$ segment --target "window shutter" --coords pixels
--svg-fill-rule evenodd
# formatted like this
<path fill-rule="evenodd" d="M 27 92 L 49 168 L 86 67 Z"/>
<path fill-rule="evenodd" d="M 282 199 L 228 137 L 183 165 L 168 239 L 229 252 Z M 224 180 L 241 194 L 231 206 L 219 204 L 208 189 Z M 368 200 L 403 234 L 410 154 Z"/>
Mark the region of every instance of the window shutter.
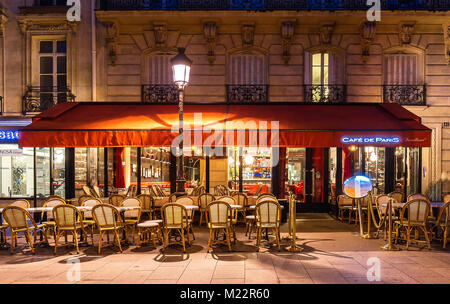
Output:
<path fill-rule="evenodd" d="M 343 61 L 342 57 L 338 55 L 333 53 L 329 53 L 329 84 L 332 85 L 343 85 L 344 83 L 344 68 Z"/>
<path fill-rule="evenodd" d="M 385 80 L 385 84 L 390 85 L 418 85 L 417 54 L 394 54 L 392 55 L 386 55 L 384 60 Z"/>
<path fill-rule="evenodd" d="M 173 83 L 172 69 L 170 62 L 171 55 L 153 55 L 147 57 L 147 61 L 146 66 L 147 69 L 145 77 L 146 84 L 151 84 L 168 85 Z"/>
<path fill-rule="evenodd" d="M 247 54 L 236 54 L 231 56 L 230 55 L 229 78 L 229 84 L 234 85 L 266 85 L 266 72 L 264 56 L 263 55 Z"/>
<path fill-rule="evenodd" d="M 304 67 L 304 82 L 307 86 L 308 85 L 312 84 L 312 54 L 309 52 L 305 52 Z"/>

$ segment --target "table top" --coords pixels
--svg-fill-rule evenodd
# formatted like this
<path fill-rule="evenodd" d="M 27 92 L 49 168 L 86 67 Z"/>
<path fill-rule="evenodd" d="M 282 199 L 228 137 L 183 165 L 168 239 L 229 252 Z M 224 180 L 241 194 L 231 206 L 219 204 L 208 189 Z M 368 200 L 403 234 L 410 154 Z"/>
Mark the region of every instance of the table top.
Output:
<path fill-rule="evenodd" d="M 256 209 L 256 205 L 252 205 L 248 207 L 250 208 L 248 209 L 254 210 L 252 209 Z M 282 205 L 280 205 L 281 209 L 284 209 L 284 206 Z"/>
<path fill-rule="evenodd" d="M 434 202 L 430 202 L 430 206 L 436 208 L 442 208 L 444 204 L 443 202 L 433 201 Z M 392 203 L 392 207 L 397 208 L 401 208 L 407 203 L 403 203 L 403 202 L 401 203 Z M 380 205 L 384 206 L 387 206 L 387 203 L 383 203 Z"/>

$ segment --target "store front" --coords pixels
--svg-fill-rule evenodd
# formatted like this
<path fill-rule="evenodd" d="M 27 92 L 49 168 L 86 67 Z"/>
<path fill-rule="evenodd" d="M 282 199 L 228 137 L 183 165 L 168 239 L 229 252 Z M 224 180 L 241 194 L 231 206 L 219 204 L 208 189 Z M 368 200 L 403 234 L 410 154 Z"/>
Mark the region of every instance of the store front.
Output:
<path fill-rule="evenodd" d="M 410 193 L 420 191 L 421 147 L 429 147 L 431 130 L 420 124 L 419 118 L 397 104 L 277 104 L 260 105 L 198 104 L 185 104 L 184 113 L 185 129 L 184 140 L 185 174 L 187 186 L 204 185 L 210 191 L 218 184 L 227 185 L 231 188 L 253 194 L 259 188 L 264 192 L 272 192 L 282 199 L 287 191 L 295 193 L 300 206 L 305 210 L 326 211 L 341 192 L 343 180 L 355 174 L 366 174 L 371 178 L 378 192 L 390 192 L 397 188 Z M 104 186 L 107 194 L 108 185 L 125 187 L 136 183 L 139 193 L 155 182 L 174 192 L 176 176 L 176 158 L 169 148 L 177 145 L 178 106 L 174 105 L 160 105 L 125 103 L 69 103 L 59 105 L 41 114 L 35 122 L 21 131 L 20 145 L 24 147 L 66 147 L 66 190 L 66 198 L 80 196 L 77 191 L 84 181 Z M 117 177 L 119 170 L 123 170 L 123 176 Z"/>

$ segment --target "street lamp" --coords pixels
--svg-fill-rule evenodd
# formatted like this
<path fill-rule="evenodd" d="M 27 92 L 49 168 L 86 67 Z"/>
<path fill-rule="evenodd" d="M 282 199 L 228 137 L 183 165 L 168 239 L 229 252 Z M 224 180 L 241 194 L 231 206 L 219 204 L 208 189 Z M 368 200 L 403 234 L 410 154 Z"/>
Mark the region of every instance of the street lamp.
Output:
<path fill-rule="evenodd" d="M 189 76 L 191 67 L 193 62 L 185 54 L 185 48 L 178 48 L 178 54 L 173 58 L 171 60 L 173 74 L 173 78 L 174 84 L 178 87 L 179 103 L 179 135 L 180 137 L 179 148 L 181 155 L 179 155 L 178 163 L 179 163 L 178 169 L 177 180 L 177 191 L 178 195 L 183 195 L 185 192 L 184 163 L 183 150 L 183 112 L 184 94 L 184 90 L 189 81 Z"/>

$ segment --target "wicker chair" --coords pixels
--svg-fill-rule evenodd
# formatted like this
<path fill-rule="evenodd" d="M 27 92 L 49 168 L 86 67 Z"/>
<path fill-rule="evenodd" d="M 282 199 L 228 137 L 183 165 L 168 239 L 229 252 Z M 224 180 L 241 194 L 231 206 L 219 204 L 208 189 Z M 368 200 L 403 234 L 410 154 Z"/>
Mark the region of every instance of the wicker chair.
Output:
<path fill-rule="evenodd" d="M 194 201 L 191 197 L 181 196 L 183 197 L 178 197 L 175 202 L 177 204 L 179 204 L 185 206 L 187 205 L 190 206 L 194 205 Z M 191 210 L 187 210 L 188 216 L 189 226 L 190 230 L 192 233 L 193 238 L 195 241 L 195 236 L 193 228 L 193 221 L 195 214 L 195 209 L 189 209 Z"/>
<path fill-rule="evenodd" d="M 237 224 L 237 220 L 238 214 L 237 209 L 232 209 L 232 216 L 231 220 L 232 224 L 232 229 L 234 242 L 235 244 L 237 240 L 235 226 Z M 228 196 L 216 197 L 217 201 L 221 201 L 229 204 L 230 205 L 237 205 L 237 203 L 234 197 Z"/>
<path fill-rule="evenodd" d="M 214 195 L 217 196 L 224 196 L 228 195 L 228 191 L 229 192 L 227 187 L 223 185 L 218 185 L 214 187 Z"/>
<path fill-rule="evenodd" d="M 135 185 L 130 185 L 127 190 L 126 194 L 124 195 L 127 197 L 135 197 L 137 193 L 137 186 Z"/>
<path fill-rule="evenodd" d="M 205 217 L 205 222 L 208 223 L 208 210 L 207 208 L 208 204 L 215 200 L 215 198 L 212 194 L 206 193 L 202 193 L 198 198 L 198 204 L 200 213 L 200 217 L 199 226 L 203 225 L 202 224 L 203 216 Z"/>
<path fill-rule="evenodd" d="M 270 200 L 260 202 L 256 206 L 256 216 L 257 238 L 257 246 L 259 251 L 260 243 L 261 239 L 262 229 L 272 229 L 275 234 L 278 250 L 280 250 L 280 235 L 281 213 L 281 208 L 280 203 Z"/>
<path fill-rule="evenodd" d="M 229 251 L 231 251 L 230 230 L 232 230 L 232 212 L 231 208 L 229 204 L 223 201 L 214 201 L 207 205 L 207 208 L 209 216 L 208 226 L 210 230 L 208 243 L 208 247 L 207 252 L 209 253 L 211 246 L 217 244 L 221 243 L 225 243 L 228 245 Z M 219 231 L 224 231 L 226 237 L 224 241 L 218 241 L 217 236 Z"/>
<path fill-rule="evenodd" d="M 261 195 L 263 186 L 261 185 L 259 186 L 258 187 L 255 193 L 255 196 L 260 196 Z"/>
<path fill-rule="evenodd" d="M 378 237 L 380 230 L 383 230 L 384 234 L 384 240 L 386 240 L 387 236 L 388 229 L 387 224 L 388 226 L 388 207 L 387 205 L 390 199 L 392 199 L 390 196 L 386 195 L 380 195 L 375 199 L 375 203 L 379 218 L 380 218 L 380 228 L 377 229 L 376 236 Z M 392 206 L 391 210 L 391 214 L 393 222 L 394 221 L 400 219 L 395 214 L 395 210 Z"/>
<path fill-rule="evenodd" d="M 139 207 L 139 209 L 132 210 L 126 211 L 124 213 L 124 221 L 125 229 L 128 233 L 128 229 L 129 227 L 132 231 L 132 236 L 133 244 L 135 239 L 136 225 L 139 223 L 141 215 L 141 208 L 142 204 L 140 200 L 137 198 L 127 198 L 122 202 L 121 206 L 124 207 Z"/>
<path fill-rule="evenodd" d="M 237 215 L 241 214 L 243 219 L 243 222 L 245 222 L 246 215 L 248 210 L 248 198 L 246 194 L 238 192 L 231 196 L 235 199 L 237 205 L 240 205 L 241 207 L 242 208 L 237 210 Z"/>
<path fill-rule="evenodd" d="M 416 194 L 412 194 L 408 195 L 407 200 L 408 201 L 416 199 L 429 199 L 426 196 L 420 193 L 414 193 Z"/>
<path fill-rule="evenodd" d="M 43 234 L 46 242 L 48 243 L 47 236 L 45 232 L 45 224 L 36 224 L 33 218 L 28 211 L 21 207 L 17 206 L 7 206 L 3 211 L 3 215 L 11 231 L 11 253 L 12 255 L 17 244 L 17 235 L 22 232 L 24 233 L 27 243 L 31 249 L 32 253 L 35 253 L 34 243 L 36 239 L 37 233 L 40 230 Z M 34 241 L 32 240 L 30 232 L 33 231 L 34 237 Z M 28 224 L 31 223 L 31 226 Z"/>
<path fill-rule="evenodd" d="M 153 244 L 155 248 L 157 247 L 156 243 L 156 239 L 158 239 L 158 241 L 161 241 L 160 220 L 150 220 L 145 222 L 137 224 L 138 235 L 137 240 L 137 247 L 140 247 L 142 242 L 141 239 L 149 239 L 149 235 L 152 240 Z M 156 238 L 155 240 L 155 236 L 156 234 Z"/>
<path fill-rule="evenodd" d="M 444 206 L 442 207 L 436 220 L 431 228 L 431 234 L 430 239 L 433 239 L 433 234 L 435 235 L 440 231 L 438 230 L 442 230 L 442 238 L 443 246 L 444 250 L 446 248 L 447 240 L 449 232 L 450 218 L 450 197 L 448 194 L 445 196 L 449 196 L 447 200 L 446 200 L 444 196 Z M 435 234 L 434 233 L 435 229 L 436 230 Z"/>
<path fill-rule="evenodd" d="M 95 221 L 93 218 L 92 211 L 86 211 L 82 213 L 82 219 L 84 227 L 90 227 L 91 235 L 92 245 L 94 245 L 93 235 L 95 226 Z M 102 204 L 102 202 L 99 198 L 90 197 L 90 198 L 83 201 L 81 206 L 90 207 L 94 207 L 94 206 Z M 87 240 L 87 235 L 86 238 Z"/>
<path fill-rule="evenodd" d="M 45 231 L 46 229 L 47 236 L 48 238 L 48 232 L 53 231 L 54 238 L 56 238 L 56 228 L 55 230 L 56 223 L 53 216 L 53 212 L 51 211 L 47 211 L 49 212 L 42 212 L 41 215 L 41 223 L 45 225 L 46 227 Z M 57 198 L 49 198 L 44 202 L 43 207 L 53 207 L 61 205 L 65 205 L 67 203 L 63 200 L 65 199 Z M 46 215 L 46 219 L 44 222 L 44 215 Z"/>
<path fill-rule="evenodd" d="M 141 202 L 141 215 L 144 214 L 148 214 L 149 216 L 149 220 L 153 220 L 155 209 L 155 205 L 154 200 L 152 195 L 148 194 L 142 194 L 137 196 L 137 197 Z"/>
<path fill-rule="evenodd" d="M 339 195 L 337 200 L 338 210 L 338 219 L 342 221 L 346 219 L 348 220 L 350 218 L 350 214 L 352 211 L 353 204 L 352 201 L 353 201 L 352 198 L 351 198 L 344 194 L 340 194 L 342 195 Z M 347 210 L 348 214 L 347 218 L 344 217 L 344 214 Z"/>
<path fill-rule="evenodd" d="M 58 244 L 61 233 L 64 233 L 66 237 L 66 246 L 67 244 L 67 233 L 70 232 L 73 236 L 73 240 L 76 247 L 77 253 L 79 253 L 78 238 L 77 230 L 81 230 L 85 234 L 86 234 L 82 220 L 78 221 L 78 219 L 81 219 L 81 215 L 77 208 L 71 205 L 64 204 L 55 206 L 52 211 L 54 219 L 56 223 L 56 234 L 55 241 L 54 254 L 58 253 L 57 252 Z"/>
<path fill-rule="evenodd" d="M 99 231 L 99 244 L 98 253 L 101 253 L 103 234 L 106 233 L 113 232 L 118 246 L 121 253 L 122 249 L 120 241 L 119 231 L 124 229 L 124 224 L 118 210 L 113 206 L 109 204 L 100 204 L 93 207 L 92 212 L 93 217 L 95 221 Z"/>
<path fill-rule="evenodd" d="M 177 199 L 177 195 L 174 193 L 170 195 L 168 199 L 168 202 L 171 203 L 175 203 Z"/>
<path fill-rule="evenodd" d="M 171 203 L 168 203 L 161 207 L 161 215 L 163 220 L 164 234 L 164 240 L 163 251 L 171 244 L 180 244 L 183 248 L 183 252 L 186 252 L 185 237 L 185 232 L 187 236 L 188 245 L 190 245 L 189 232 L 189 224 L 187 210 L 183 205 Z M 179 232 L 181 236 L 181 242 L 176 242 L 170 243 L 170 238 L 169 233 L 174 230 Z"/>
<path fill-rule="evenodd" d="M 28 201 L 24 199 L 19 199 L 21 200 L 17 200 L 9 204 L 8 206 L 15 206 L 20 207 L 26 209 L 30 208 L 30 204 L 29 201 Z"/>
<path fill-rule="evenodd" d="M 149 187 L 149 191 L 151 195 L 155 197 L 159 197 L 160 195 L 158 190 L 157 185 L 150 185 Z"/>
<path fill-rule="evenodd" d="M 91 196 L 95 197 L 95 196 L 92 192 L 90 188 L 86 185 L 83 185 L 82 188 L 85 195 Z"/>
<path fill-rule="evenodd" d="M 117 207 L 121 206 L 122 201 L 125 200 L 126 196 L 119 194 L 114 194 L 109 197 L 109 204 L 113 205 L 113 206 Z"/>
<path fill-rule="evenodd" d="M 394 191 L 388 194 L 388 195 L 392 197 L 393 198 L 395 202 L 400 203 L 405 202 L 403 201 L 404 199 L 404 193 L 400 191 Z"/>
<path fill-rule="evenodd" d="M 396 233 L 396 244 L 399 238 L 401 229 L 406 229 L 406 235 L 407 249 L 409 248 L 410 238 L 411 231 L 415 229 L 417 231 L 422 230 L 424 234 L 425 238 L 425 242 L 430 249 L 430 242 L 426 225 L 428 216 L 430 209 L 430 202 L 426 199 L 416 199 L 407 202 L 402 208 L 400 216 L 400 220 L 395 221 L 394 225 Z M 407 214 L 407 218 L 405 218 L 405 211 Z M 417 242 L 422 242 L 424 241 L 414 240 Z"/>
<path fill-rule="evenodd" d="M 262 199 L 266 197 L 268 197 L 272 198 L 276 200 L 275 194 L 274 196 L 272 193 L 263 193 L 259 195 L 258 196 L 256 200 L 256 204 L 257 203 Z"/>
<path fill-rule="evenodd" d="M 78 206 L 82 206 L 83 202 L 88 199 L 94 198 L 96 197 L 85 195 L 83 195 L 79 197 L 78 200 Z"/>
<path fill-rule="evenodd" d="M 162 197 L 166 197 L 167 196 L 166 194 L 160 185 L 155 185 L 156 188 L 158 193 L 158 196 Z"/>

